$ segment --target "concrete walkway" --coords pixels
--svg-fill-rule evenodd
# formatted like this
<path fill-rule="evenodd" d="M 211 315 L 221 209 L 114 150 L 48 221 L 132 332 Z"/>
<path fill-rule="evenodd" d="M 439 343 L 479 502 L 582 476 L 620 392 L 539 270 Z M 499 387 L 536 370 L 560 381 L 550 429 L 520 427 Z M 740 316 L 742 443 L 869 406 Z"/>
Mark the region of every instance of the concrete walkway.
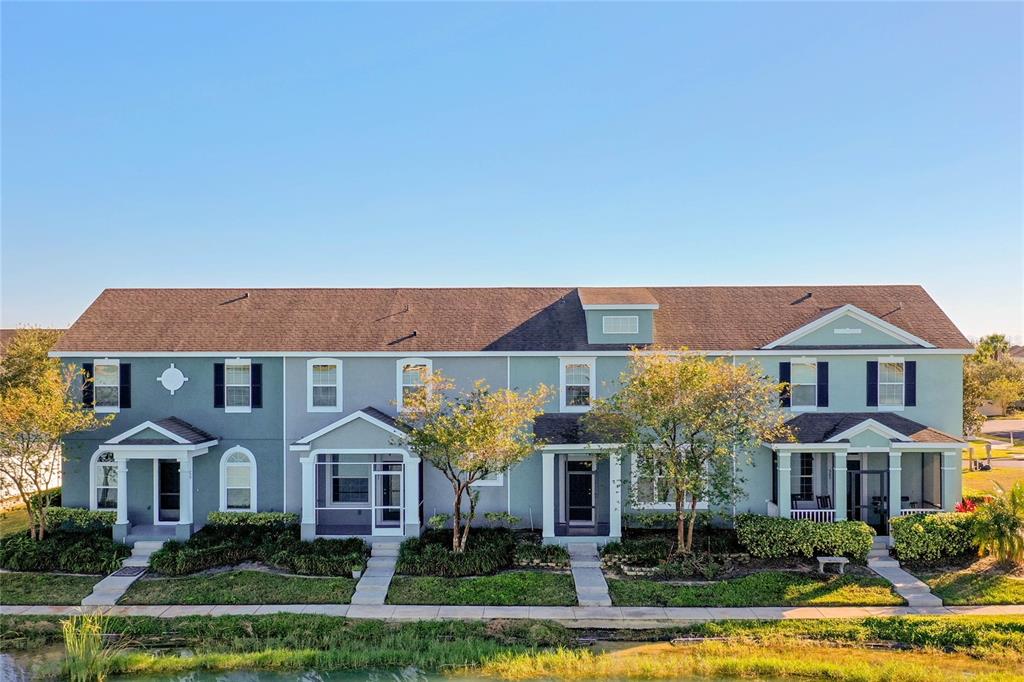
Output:
<path fill-rule="evenodd" d="M 887 546 L 887 538 L 880 538 L 876 537 L 872 548 L 869 552 L 867 565 L 869 569 L 890 582 L 897 593 L 907 601 L 907 605 L 911 607 L 943 607 L 942 599 L 931 593 L 929 586 L 908 572 L 901 568 L 899 562 L 891 558 Z"/>
<path fill-rule="evenodd" d="M 394 575 L 400 543 L 375 541 L 372 546 L 371 555 L 366 569 L 358 582 L 351 601 L 352 605 L 383 605 L 392 579 Z"/>
<path fill-rule="evenodd" d="M 278 613 L 293 613 L 394 621 L 431 620 L 541 619 L 558 621 L 570 627 L 644 629 L 670 626 L 691 622 L 749 619 L 771 620 L 884 617 L 917 615 L 962 616 L 1024 616 L 1024 606 L 894 607 L 772 607 L 736 608 L 577 607 L 408 606 L 378 605 L 277 605 L 137 606 L 16 606 L 0 605 L 0 615 L 44 615 L 67 616 L 89 611 L 124 616 L 146 616 L 166 618 L 185 616 L 258 615 Z"/>
<path fill-rule="evenodd" d="M 596 543 L 575 542 L 567 545 L 570 556 L 570 565 L 578 601 L 580 607 L 605 607 L 612 605 L 607 583 L 602 572 L 600 558 L 597 551 Z"/>
<path fill-rule="evenodd" d="M 133 546 L 131 555 L 122 562 L 122 568 L 104 578 L 94 585 L 93 592 L 82 600 L 82 606 L 95 606 L 114 605 L 125 594 L 129 587 L 145 573 L 149 565 L 150 556 L 164 545 L 164 540 L 150 540 L 148 541 L 137 541 Z"/>

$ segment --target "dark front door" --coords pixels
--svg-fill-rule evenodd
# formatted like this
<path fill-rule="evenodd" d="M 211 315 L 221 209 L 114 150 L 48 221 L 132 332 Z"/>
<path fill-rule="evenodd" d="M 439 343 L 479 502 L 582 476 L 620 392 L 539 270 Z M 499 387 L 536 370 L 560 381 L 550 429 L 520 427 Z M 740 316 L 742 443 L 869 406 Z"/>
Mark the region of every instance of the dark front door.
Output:
<path fill-rule="evenodd" d="M 157 484 L 158 488 L 157 501 L 158 506 L 157 515 L 157 521 L 170 523 L 177 522 L 180 518 L 180 485 L 179 464 L 178 460 L 159 460 L 158 467 Z"/>
<path fill-rule="evenodd" d="M 849 519 L 862 521 L 873 527 L 879 535 L 887 535 L 888 514 L 888 488 L 889 472 L 885 470 L 873 470 L 861 469 L 859 464 L 852 468 L 848 462 L 848 491 L 847 495 Z"/>
<path fill-rule="evenodd" d="M 860 461 L 848 461 L 847 466 L 847 474 L 848 478 L 846 506 L 851 520 L 862 520 L 860 502 L 862 498 L 861 479 L 859 474 L 860 468 Z"/>
<path fill-rule="evenodd" d="M 595 506 L 594 463 L 590 460 L 568 460 L 566 467 L 567 509 L 567 520 L 570 525 L 577 525 L 586 526 L 593 525 L 595 520 Z"/>

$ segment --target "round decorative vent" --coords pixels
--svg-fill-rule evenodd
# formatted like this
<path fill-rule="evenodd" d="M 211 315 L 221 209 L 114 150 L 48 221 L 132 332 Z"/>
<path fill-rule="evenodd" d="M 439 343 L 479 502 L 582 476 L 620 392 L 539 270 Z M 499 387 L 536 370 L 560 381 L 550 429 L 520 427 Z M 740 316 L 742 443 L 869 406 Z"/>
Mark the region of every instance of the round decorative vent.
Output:
<path fill-rule="evenodd" d="M 164 370 L 162 374 L 157 379 L 172 395 L 183 386 L 188 379 L 184 375 L 181 370 L 175 367 L 174 363 L 171 363 L 170 367 Z"/>

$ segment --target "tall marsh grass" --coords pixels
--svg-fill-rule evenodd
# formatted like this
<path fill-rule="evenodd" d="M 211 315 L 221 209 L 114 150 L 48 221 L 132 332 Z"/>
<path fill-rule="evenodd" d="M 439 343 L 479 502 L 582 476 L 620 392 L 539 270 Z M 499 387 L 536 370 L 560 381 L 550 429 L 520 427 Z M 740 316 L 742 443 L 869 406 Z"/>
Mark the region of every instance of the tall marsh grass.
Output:
<path fill-rule="evenodd" d="M 72 682 L 102 682 L 108 678 L 110 652 L 105 646 L 103 636 L 106 619 L 103 615 L 85 614 L 87 615 L 73 616 L 61 621 L 65 650 L 64 675 Z"/>

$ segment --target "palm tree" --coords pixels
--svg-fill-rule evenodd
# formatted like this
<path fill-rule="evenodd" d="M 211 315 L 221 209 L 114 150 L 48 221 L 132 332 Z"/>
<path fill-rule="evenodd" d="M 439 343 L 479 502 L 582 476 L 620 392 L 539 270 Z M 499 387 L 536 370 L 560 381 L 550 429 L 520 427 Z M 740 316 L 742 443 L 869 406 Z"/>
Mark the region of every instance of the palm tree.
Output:
<path fill-rule="evenodd" d="M 990 555 L 1002 562 L 1024 563 L 1024 482 L 1018 482 L 1007 492 L 1000 487 L 1000 492 L 992 501 L 981 506 L 975 514 L 974 535 L 979 548 L 979 555 Z"/>

